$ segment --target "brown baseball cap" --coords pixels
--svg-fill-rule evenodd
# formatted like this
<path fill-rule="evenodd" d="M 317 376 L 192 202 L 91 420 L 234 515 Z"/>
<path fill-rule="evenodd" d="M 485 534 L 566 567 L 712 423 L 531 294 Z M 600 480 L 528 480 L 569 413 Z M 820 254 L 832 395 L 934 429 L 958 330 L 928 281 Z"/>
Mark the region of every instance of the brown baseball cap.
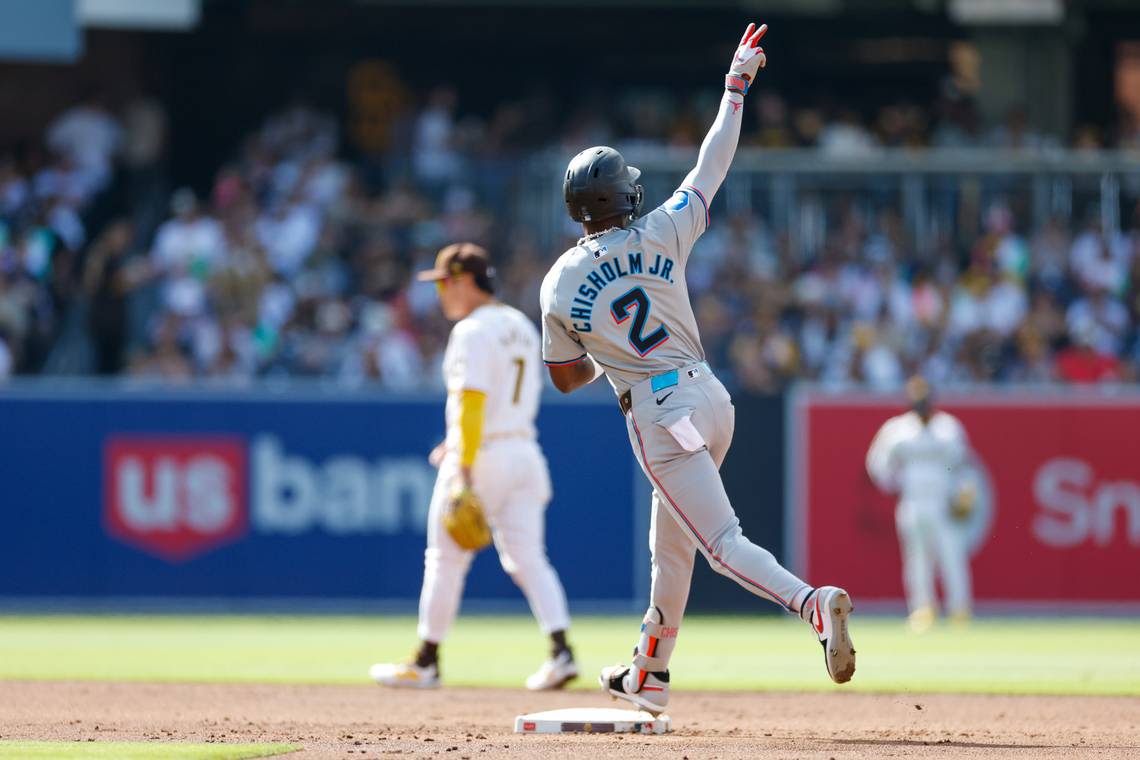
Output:
<path fill-rule="evenodd" d="M 416 277 L 420 281 L 436 281 L 464 273 L 471 273 L 477 282 L 487 282 L 494 277 L 494 270 L 491 266 L 488 252 L 482 247 L 470 242 L 461 242 L 446 246 L 438 252 L 433 269 L 419 272 Z"/>

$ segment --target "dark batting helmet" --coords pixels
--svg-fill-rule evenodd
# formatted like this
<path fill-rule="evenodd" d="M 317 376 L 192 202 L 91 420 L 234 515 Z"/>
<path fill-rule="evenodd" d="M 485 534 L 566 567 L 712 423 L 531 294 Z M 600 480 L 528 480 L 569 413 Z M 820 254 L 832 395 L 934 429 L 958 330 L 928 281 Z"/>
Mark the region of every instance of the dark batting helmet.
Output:
<path fill-rule="evenodd" d="M 564 182 L 564 198 L 570 217 L 576 222 L 596 221 L 618 216 L 636 218 L 641 206 L 643 197 L 642 186 L 636 183 L 641 171 L 627 164 L 619 152 L 612 148 L 604 146 L 596 146 L 583 151 L 573 158 L 568 166 Z"/>

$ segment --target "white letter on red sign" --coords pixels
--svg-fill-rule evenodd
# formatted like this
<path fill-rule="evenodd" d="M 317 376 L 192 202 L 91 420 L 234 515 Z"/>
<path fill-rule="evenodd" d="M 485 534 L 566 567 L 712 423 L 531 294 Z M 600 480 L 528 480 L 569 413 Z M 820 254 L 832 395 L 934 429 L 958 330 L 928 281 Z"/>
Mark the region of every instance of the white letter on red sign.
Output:
<path fill-rule="evenodd" d="M 177 526 L 177 485 L 178 477 L 177 466 L 171 459 L 159 458 L 154 466 L 153 495 L 148 501 L 146 493 L 146 472 L 141 462 L 133 457 L 124 459 L 119 465 L 115 476 L 118 480 L 119 502 L 114 505 L 126 525 L 139 532 L 158 530 L 174 530 Z"/>
<path fill-rule="evenodd" d="M 1091 527 L 1088 503 L 1079 491 L 1088 488 L 1092 479 L 1092 470 L 1085 462 L 1075 459 L 1060 458 L 1050 460 L 1039 469 L 1034 479 L 1033 487 L 1035 499 L 1044 512 L 1037 515 L 1033 522 L 1034 535 L 1044 544 L 1056 547 L 1067 547 L 1079 544 L 1085 540 Z"/>
<path fill-rule="evenodd" d="M 1098 490 L 1095 500 L 1095 519 L 1094 534 L 1096 544 L 1102 546 L 1112 543 L 1115 530 L 1115 515 L 1117 507 L 1124 507 L 1127 536 L 1127 541 L 1132 545 L 1140 545 L 1140 486 L 1127 480 L 1115 483 L 1106 483 Z"/>
<path fill-rule="evenodd" d="M 236 507 L 231 498 L 230 472 L 226 462 L 211 456 L 197 456 L 189 461 L 184 471 L 186 506 L 186 523 L 190 528 L 199 533 L 208 535 L 216 533 L 227 527 L 233 518 Z"/>

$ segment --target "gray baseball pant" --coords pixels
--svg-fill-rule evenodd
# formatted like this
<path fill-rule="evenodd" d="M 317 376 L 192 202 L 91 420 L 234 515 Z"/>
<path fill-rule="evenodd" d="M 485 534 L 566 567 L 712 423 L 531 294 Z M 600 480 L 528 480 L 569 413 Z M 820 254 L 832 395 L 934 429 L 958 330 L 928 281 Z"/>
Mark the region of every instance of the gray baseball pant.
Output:
<path fill-rule="evenodd" d="M 627 427 L 634 453 L 654 488 L 649 542 L 652 554 L 651 599 L 635 664 L 649 671 L 666 670 L 687 602 L 696 550 L 702 552 L 712 568 L 756 595 L 796 612 L 812 587 L 780 565 L 769 551 L 752 543 L 743 534 L 718 472 L 732 440 L 735 418 L 730 395 L 703 363 L 677 371 L 678 384 L 652 392 L 648 380 L 631 389 L 632 407 L 627 415 Z"/>

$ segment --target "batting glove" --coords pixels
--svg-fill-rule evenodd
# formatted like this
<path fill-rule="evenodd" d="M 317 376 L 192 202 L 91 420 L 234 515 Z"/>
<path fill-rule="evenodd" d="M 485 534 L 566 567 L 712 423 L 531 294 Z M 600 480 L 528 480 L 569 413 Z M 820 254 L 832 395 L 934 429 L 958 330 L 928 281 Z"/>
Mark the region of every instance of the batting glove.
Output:
<path fill-rule="evenodd" d="M 747 92 L 759 69 L 766 65 L 766 55 L 759 43 L 769 27 L 764 23 L 757 28 L 756 24 L 750 23 L 742 37 L 726 78 L 726 89 L 743 94 Z"/>

